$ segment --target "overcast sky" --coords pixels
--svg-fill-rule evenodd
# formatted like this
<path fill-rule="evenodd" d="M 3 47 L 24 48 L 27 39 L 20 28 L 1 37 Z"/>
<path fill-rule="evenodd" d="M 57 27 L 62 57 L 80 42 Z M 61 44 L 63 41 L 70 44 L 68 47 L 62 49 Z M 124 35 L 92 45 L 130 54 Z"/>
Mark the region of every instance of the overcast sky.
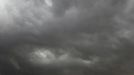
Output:
<path fill-rule="evenodd" d="M 1 70 L 1 75 L 9 75 L 4 73 L 9 70 L 4 66 L 1 65 L 6 62 L 13 67 L 18 70 L 24 70 L 24 74 L 27 73 L 24 69 L 28 68 L 21 64 L 31 64 L 35 66 L 44 67 L 44 68 L 49 65 L 60 68 L 71 66 L 76 67 L 78 66 L 83 69 L 80 75 L 90 74 L 97 75 L 104 71 L 104 74 L 118 75 L 122 75 L 121 71 L 126 75 L 130 75 L 126 73 L 133 73 L 133 68 L 129 65 L 133 65 L 133 46 L 134 38 L 133 40 L 134 35 L 133 16 L 133 5 L 134 1 L 130 0 L 124 1 L 126 0 L 11 0 L 0 0 L 0 62 L 1 60 L 0 66 L 2 66 Z M 76 71 L 69 68 L 66 72 L 60 73 L 61 75 L 65 75 L 70 74 L 79 75 Z M 42 75 L 46 72 L 41 73 L 35 72 L 35 75 Z M 91 69 L 91 72 L 87 73 L 87 70 Z"/>

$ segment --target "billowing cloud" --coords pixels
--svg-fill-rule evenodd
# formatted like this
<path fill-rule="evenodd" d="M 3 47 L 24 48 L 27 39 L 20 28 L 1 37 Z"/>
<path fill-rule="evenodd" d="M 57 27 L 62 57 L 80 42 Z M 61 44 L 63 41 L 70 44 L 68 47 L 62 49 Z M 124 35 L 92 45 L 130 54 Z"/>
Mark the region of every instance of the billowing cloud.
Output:
<path fill-rule="evenodd" d="M 0 61 L 5 62 L 9 62 L 15 69 L 19 70 L 23 70 L 31 66 L 31 64 L 45 68 L 46 67 L 42 65 L 50 64 L 52 66 L 57 66 L 65 70 L 69 70 L 69 74 L 72 73 L 69 69 L 72 70 L 72 66 L 77 68 L 78 67 L 84 69 L 84 73 L 86 70 L 86 74 L 90 74 L 87 70 L 92 74 L 99 75 L 95 73 L 105 71 L 106 74 L 111 74 L 111 72 L 115 72 L 113 75 L 117 74 L 116 73 L 117 68 L 122 70 L 119 66 L 126 65 L 129 61 L 131 62 L 133 58 L 133 17 L 127 14 L 133 9 L 133 1 L 131 0 L 125 2 L 118 0 L 99 0 L 101 1 L 95 0 L 11 0 L 13 1 L 7 0 L 0 0 L 0 52 L 1 56 L 0 57 Z M 5 68 L 2 71 L 6 72 L 7 68 Z M 131 6 L 128 6 L 130 2 Z M 5 59 L 2 59 L 4 55 Z M 123 7 L 126 5 L 127 7 Z M 26 67 L 23 65 L 27 65 Z M 79 73 L 83 75 L 85 74 Z M 72 72 L 75 74 L 77 73 Z"/>

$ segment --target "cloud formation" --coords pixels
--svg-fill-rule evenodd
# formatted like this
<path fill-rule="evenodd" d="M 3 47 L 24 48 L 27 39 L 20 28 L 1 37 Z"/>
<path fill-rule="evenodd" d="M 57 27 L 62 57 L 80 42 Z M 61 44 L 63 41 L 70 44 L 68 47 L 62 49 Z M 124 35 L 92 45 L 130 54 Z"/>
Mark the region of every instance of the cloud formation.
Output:
<path fill-rule="evenodd" d="M 72 66 L 76 64 L 83 68 L 85 73 L 86 70 L 92 71 L 90 72 L 96 75 L 101 71 L 105 71 L 106 74 L 111 74 L 112 71 L 114 75 L 117 73 L 116 69 L 121 69 L 121 73 L 122 71 L 121 66 L 133 61 L 132 59 L 133 57 L 133 19 L 131 10 L 133 10 L 132 0 L 124 1 L 116 0 L 81 0 L 51 0 L 50 2 L 47 0 L 11 0 L 13 1 L 7 0 L 0 0 L 0 52 L 1 56 L 0 57 L 0 61 L 4 62 L 8 62 L 16 68 L 15 64 L 21 69 L 27 68 L 23 64 L 27 65 L 30 59 L 32 59 L 32 63 L 33 62 L 38 63 L 37 66 L 43 63 L 51 63 L 51 62 L 55 65 L 59 65 L 63 67 L 71 65 Z M 51 60 L 46 57 L 50 56 Z M 6 72 L 7 67 L 5 70 L 1 70 Z M 28 56 L 33 57 L 33 58 L 29 58 Z M 2 59 L 4 55 L 5 59 Z M 128 69 L 131 67 L 127 68 Z"/>

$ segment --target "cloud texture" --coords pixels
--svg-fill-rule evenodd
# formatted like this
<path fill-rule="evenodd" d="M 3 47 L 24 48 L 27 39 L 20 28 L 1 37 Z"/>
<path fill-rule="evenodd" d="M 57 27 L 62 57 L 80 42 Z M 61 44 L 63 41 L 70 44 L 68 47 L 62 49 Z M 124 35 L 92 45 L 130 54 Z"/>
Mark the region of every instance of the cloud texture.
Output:
<path fill-rule="evenodd" d="M 134 36 L 133 31 L 133 5 L 134 1 L 132 0 L 124 1 L 126 0 L 66 0 L 11 0 L 13 1 L 7 0 L 0 0 L 0 57 L 0 61 L 1 61 L 0 65 L 2 70 L 0 70 L 2 75 L 8 75 L 10 74 L 5 74 L 9 69 L 2 65 L 3 64 L 13 65 L 10 67 L 14 67 L 14 70 L 10 73 L 21 73 L 25 75 L 33 75 L 30 71 L 34 71 L 35 69 L 34 75 L 42 75 L 47 74 L 51 75 L 51 70 L 59 74 L 64 75 L 70 74 L 68 75 L 85 75 L 89 74 L 96 75 L 101 74 L 122 75 L 122 71 L 124 75 L 133 74 L 133 67 L 129 66 L 133 64 L 133 41 L 134 43 L 133 36 Z M 50 71 L 46 70 L 49 68 L 50 66 Z M 77 72 L 81 70 L 79 74 Z M 75 69 L 78 67 L 80 69 Z"/>

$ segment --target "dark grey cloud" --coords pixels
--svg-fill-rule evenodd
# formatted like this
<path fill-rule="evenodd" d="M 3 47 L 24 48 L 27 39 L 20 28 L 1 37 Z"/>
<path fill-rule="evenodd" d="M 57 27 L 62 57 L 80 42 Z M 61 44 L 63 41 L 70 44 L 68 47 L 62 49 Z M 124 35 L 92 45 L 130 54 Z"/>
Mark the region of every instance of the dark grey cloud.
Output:
<path fill-rule="evenodd" d="M 52 4 L 47 4 L 45 0 L 11 0 L 13 1 L 7 0 L 0 0 L 0 59 L 0 66 L 3 68 L 0 68 L 0 73 L 3 75 L 10 75 L 8 73 L 17 73 L 16 75 L 20 73 L 26 75 L 43 75 L 45 74 L 54 75 L 50 73 L 53 72 L 63 75 L 69 74 L 77 75 L 85 75 L 89 74 L 96 75 L 101 74 L 121 75 L 123 74 L 128 75 L 127 72 L 132 73 L 132 69 L 134 68 L 129 66 L 133 64 L 133 19 L 131 10 L 133 10 L 132 0 L 126 1 L 116 0 L 56 0 L 51 0 Z M 33 74 L 30 72 L 34 70 Z M 9 70 L 12 72 L 8 72 Z M 80 73 L 78 74 L 78 70 Z"/>

